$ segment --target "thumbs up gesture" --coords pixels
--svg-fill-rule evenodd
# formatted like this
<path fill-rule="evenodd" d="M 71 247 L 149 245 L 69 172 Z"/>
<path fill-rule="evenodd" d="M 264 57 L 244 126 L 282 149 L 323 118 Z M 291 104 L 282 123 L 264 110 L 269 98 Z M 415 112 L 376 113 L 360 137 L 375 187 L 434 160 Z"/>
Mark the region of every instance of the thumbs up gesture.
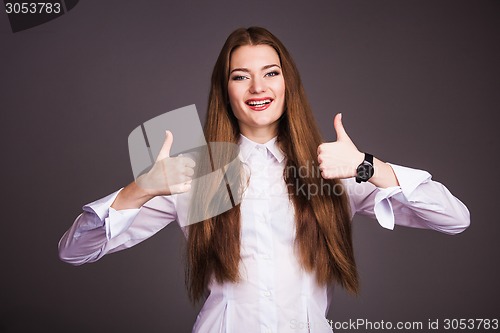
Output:
<path fill-rule="evenodd" d="M 195 163 L 191 158 L 180 156 L 174 157 L 170 157 L 170 152 L 173 141 L 173 135 L 170 131 L 166 131 L 166 137 L 163 145 L 154 164 L 148 173 L 142 175 L 137 178 L 136 183 L 145 190 L 152 196 L 163 195 L 167 195 L 186 192 L 190 190 Z"/>
<path fill-rule="evenodd" d="M 337 141 L 321 144 L 318 148 L 318 162 L 322 177 L 326 179 L 339 179 L 348 178 L 356 176 L 356 170 L 359 164 L 363 163 L 364 154 L 359 151 L 350 138 L 344 128 L 342 122 L 341 114 L 339 112 L 334 119 L 334 126 L 337 136 Z"/>

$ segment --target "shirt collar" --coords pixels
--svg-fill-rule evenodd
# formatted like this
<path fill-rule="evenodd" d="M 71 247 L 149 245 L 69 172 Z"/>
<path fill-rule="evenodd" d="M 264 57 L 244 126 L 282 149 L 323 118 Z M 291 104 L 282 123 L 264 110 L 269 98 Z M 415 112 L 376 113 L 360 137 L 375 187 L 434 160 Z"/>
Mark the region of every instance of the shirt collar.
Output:
<path fill-rule="evenodd" d="M 284 154 L 278 146 L 277 141 L 277 137 L 275 137 L 263 144 L 260 144 L 253 141 L 244 136 L 245 135 L 240 134 L 240 139 L 239 143 L 240 149 L 240 157 L 242 162 L 246 162 L 254 149 L 258 146 L 265 146 L 269 152 L 273 155 L 276 160 L 280 163 L 284 160 L 285 156 Z"/>

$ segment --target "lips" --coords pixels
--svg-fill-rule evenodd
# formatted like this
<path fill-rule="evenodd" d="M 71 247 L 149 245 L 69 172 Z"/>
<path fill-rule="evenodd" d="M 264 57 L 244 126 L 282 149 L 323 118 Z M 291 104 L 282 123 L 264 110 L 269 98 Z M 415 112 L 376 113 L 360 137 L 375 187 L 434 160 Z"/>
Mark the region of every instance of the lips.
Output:
<path fill-rule="evenodd" d="M 254 99 L 250 99 L 244 102 L 249 106 L 250 110 L 251 109 L 255 111 L 262 111 L 266 109 L 270 106 L 273 101 L 273 99 L 268 97 L 263 97 L 265 98 Z"/>

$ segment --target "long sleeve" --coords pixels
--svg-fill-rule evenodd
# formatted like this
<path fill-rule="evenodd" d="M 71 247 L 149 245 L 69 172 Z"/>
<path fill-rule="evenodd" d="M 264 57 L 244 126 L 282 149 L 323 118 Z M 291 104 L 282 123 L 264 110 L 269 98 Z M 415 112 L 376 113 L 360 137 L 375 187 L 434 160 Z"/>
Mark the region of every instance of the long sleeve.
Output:
<path fill-rule="evenodd" d="M 467 208 L 460 200 L 453 196 L 445 186 L 431 179 L 431 175 L 427 172 L 391 164 L 399 182 L 400 186 L 381 189 L 370 183 L 357 184 L 352 178 L 344 181 L 351 203 L 351 212 L 375 218 L 383 228 L 393 229 L 395 224 L 405 226 L 417 228 L 433 229 L 448 234 L 456 234 L 465 230 L 470 225 L 470 214 Z"/>
<path fill-rule="evenodd" d="M 83 206 L 83 211 L 76 219 L 72 225 L 61 238 L 58 245 L 59 251 L 59 256 L 61 260 L 74 265 L 79 265 L 89 262 L 94 262 L 106 254 L 129 248 L 150 237 L 176 219 L 175 199 L 171 196 L 167 197 L 157 197 L 151 200 L 139 209 L 116 210 L 110 207 L 120 190 L 103 198 Z"/>

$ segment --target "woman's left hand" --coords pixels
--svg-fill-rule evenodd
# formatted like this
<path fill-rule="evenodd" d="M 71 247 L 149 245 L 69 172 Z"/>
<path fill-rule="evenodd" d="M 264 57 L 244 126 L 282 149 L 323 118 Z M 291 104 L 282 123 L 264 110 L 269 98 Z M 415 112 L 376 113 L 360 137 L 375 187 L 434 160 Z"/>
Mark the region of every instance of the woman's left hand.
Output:
<path fill-rule="evenodd" d="M 341 112 L 334 117 L 334 126 L 337 136 L 337 141 L 321 144 L 317 149 L 319 167 L 322 177 L 326 179 L 339 179 L 348 178 L 356 176 L 357 167 L 364 161 L 364 154 L 359 151 L 346 132 L 341 121 Z"/>

